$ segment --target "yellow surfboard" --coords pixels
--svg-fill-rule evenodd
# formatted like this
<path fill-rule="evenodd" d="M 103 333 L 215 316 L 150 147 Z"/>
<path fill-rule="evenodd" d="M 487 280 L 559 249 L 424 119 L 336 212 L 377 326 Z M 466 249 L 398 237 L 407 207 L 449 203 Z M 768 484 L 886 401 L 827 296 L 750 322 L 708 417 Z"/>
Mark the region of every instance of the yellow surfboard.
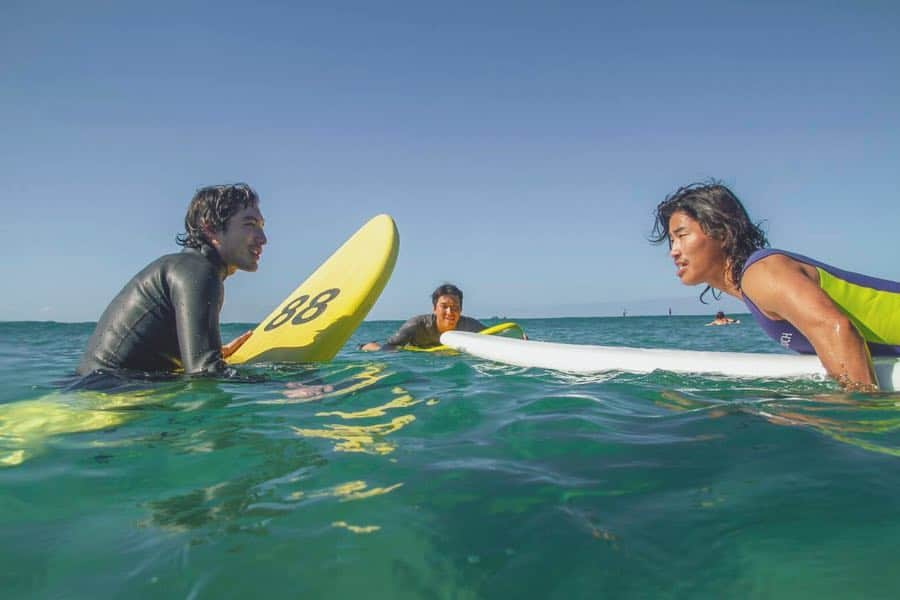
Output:
<path fill-rule="evenodd" d="M 399 250 L 399 235 L 393 219 L 385 213 L 371 219 L 330 256 L 323 264 L 258 325 L 251 336 L 227 361 L 231 364 L 266 361 L 277 362 L 298 362 L 327 361 L 333 358 L 370 310 L 384 288 L 393 270 Z"/>
<path fill-rule="evenodd" d="M 515 322 L 502 322 L 481 330 L 477 333 L 484 335 L 498 335 L 513 331 L 517 332 L 517 336 L 523 339 L 527 340 L 527 336 L 523 328 Z M 450 347 L 445 345 L 441 345 L 423 348 L 411 345 L 405 345 L 400 348 L 404 350 L 418 352 L 442 352 L 457 353 L 457 351 Z M 512 335 L 507 335 L 503 337 L 512 337 Z"/>

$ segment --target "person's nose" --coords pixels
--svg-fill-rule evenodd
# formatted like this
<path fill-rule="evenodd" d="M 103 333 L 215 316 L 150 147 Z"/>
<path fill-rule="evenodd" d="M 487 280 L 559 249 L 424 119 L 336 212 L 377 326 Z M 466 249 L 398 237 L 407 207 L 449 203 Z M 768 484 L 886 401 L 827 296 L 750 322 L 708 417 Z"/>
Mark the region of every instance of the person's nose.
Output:
<path fill-rule="evenodd" d="M 677 241 L 672 241 L 670 247 L 669 253 L 671 257 L 676 258 L 681 254 L 681 250 Z"/>

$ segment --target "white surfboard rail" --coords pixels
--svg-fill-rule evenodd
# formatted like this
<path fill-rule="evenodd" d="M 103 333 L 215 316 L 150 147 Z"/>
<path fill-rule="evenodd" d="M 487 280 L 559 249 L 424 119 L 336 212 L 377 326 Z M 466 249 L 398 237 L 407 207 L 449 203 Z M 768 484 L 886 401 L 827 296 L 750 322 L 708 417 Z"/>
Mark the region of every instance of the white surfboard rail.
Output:
<path fill-rule="evenodd" d="M 591 374 L 609 371 L 647 373 L 657 370 L 686 374 L 709 374 L 740 378 L 824 378 L 827 374 L 817 357 L 812 355 L 798 355 L 680 350 L 569 344 L 524 340 L 474 334 L 466 332 L 450 331 L 441 335 L 441 343 L 454 349 L 480 358 L 517 366 L 541 368 L 579 374 Z M 900 388 L 900 358 L 876 358 L 875 363 L 876 374 L 882 391 L 895 391 Z"/>

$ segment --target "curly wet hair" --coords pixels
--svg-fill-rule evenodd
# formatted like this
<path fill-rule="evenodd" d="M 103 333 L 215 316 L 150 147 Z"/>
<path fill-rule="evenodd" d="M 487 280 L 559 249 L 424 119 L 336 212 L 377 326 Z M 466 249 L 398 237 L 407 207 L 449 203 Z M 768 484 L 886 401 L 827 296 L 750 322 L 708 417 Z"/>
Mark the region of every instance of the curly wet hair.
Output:
<path fill-rule="evenodd" d="M 650 238 L 651 242 L 659 244 L 667 241 L 671 247 L 668 228 L 670 219 L 675 212 L 681 211 L 699 223 L 703 231 L 712 238 L 723 241 L 732 280 L 739 288 L 743 267 L 748 257 L 758 249 L 768 247 L 769 243 L 760 223 L 753 223 L 741 202 L 731 190 L 720 182 L 714 181 L 693 183 L 680 188 L 668 196 L 655 209 L 655 222 Z M 721 298 L 721 292 L 707 285 L 700 296 L 701 302 L 706 303 L 704 296 L 711 291 L 715 299 Z"/>
<path fill-rule="evenodd" d="M 200 189 L 196 192 L 188 208 L 184 223 L 185 232 L 176 236 L 176 243 L 185 247 L 198 248 L 209 242 L 203 230 L 208 227 L 216 231 L 223 230 L 228 220 L 236 213 L 250 206 L 258 206 L 259 200 L 257 193 L 246 183 L 207 186 Z"/>

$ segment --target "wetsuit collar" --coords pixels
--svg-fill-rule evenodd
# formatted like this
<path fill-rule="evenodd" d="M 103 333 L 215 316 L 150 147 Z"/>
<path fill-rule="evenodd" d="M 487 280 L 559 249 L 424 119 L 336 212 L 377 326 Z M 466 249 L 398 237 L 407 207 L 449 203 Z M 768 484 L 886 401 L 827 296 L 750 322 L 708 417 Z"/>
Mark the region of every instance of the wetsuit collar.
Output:
<path fill-rule="evenodd" d="M 205 257 L 218 268 L 220 279 L 224 281 L 227 276 L 227 268 L 216 249 L 210 245 L 204 243 L 195 250 Z"/>

